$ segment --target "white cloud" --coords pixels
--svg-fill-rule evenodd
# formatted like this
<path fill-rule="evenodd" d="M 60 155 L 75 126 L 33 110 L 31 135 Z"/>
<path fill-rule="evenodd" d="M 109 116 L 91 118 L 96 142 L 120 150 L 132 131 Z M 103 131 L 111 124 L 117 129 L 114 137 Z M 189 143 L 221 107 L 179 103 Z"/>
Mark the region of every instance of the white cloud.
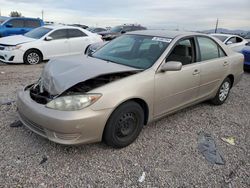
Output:
<path fill-rule="evenodd" d="M 41 17 L 41 11 L 44 10 L 44 15 L 46 20 L 67 23 L 80 23 L 88 25 L 111 26 L 126 23 L 140 23 L 146 26 L 156 28 L 168 28 L 172 29 L 176 28 L 188 30 L 196 30 L 209 29 L 214 27 L 217 18 L 220 18 L 220 27 L 225 27 L 231 29 L 250 29 L 250 16 L 249 12 L 250 4 L 250 0 L 212 0 L 208 1 L 194 0 L 159 0 L 155 1 L 149 0 L 115 0 L 103 0 L 63 0 L 59 1 L 51 0 L 36 1 L 30 0 L 0 0 L 2 14 L 8 15 L 13 10 L 21 11 L 23 15 L 33 17 Z"/>

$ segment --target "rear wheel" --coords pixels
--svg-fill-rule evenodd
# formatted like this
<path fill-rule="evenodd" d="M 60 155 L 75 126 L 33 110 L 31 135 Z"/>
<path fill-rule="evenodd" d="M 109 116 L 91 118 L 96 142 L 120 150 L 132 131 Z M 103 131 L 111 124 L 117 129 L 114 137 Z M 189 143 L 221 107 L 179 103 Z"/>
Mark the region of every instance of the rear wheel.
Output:
<path fill-rule="evenodd" d="M 32 65 L 40 63 L 42 60 L 42 55 L 40 51 L 36 50 L 28 50 L 24 55 L 23 59 L 25 64 L 28 64 Z"/>
<path fill-rule="evenodd" d="M 106 144 L 113 147 L 118 148 L 126 147 L 127 146 L 133 142 L 138 136 L 143 126 L 144 118 L 144 113 L 142 108 L 138 103 L 131 101 L 132 102 L 127 102 L 118 107 L 112 114 L 109 119 L 107 123 L 104 131 L 104 135 L 103 137 Z"/>
<path fill-rule="evenodd" d="M 216 105 L 221 105 L 225 102 L 229 95 L 231 87 L 231 83 L 232 84 L 230 79 L 228 78 L 226 78 L 221 85 L 215 97 L 215 98 L 212 99 L 211 102 Z"/>

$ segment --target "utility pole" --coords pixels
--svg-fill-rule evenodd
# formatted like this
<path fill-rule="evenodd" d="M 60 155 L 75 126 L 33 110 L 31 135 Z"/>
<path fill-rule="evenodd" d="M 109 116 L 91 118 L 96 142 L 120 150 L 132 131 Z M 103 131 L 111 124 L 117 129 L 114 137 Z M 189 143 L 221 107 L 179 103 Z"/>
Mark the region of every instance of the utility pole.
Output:
<path fill-rule="evenodd" d="M 44 20 L 44 10 L 42 10 L 41 14 L 42 12 L 42 20 Z"/>
<path fill-rule="evenodd" d="M 218 27 L 219 19 L 217 18 L 215 30 L 215 33 L 217 33 Z"/>

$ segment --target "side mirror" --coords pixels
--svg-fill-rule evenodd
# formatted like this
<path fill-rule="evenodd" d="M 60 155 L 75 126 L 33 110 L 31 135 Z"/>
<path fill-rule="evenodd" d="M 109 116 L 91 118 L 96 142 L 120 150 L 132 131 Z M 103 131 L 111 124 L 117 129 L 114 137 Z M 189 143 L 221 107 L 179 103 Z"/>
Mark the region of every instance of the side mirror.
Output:
<path fill-rule="evenodd" d="M 46 41 L 50 41 L 54 39 L 50 36 L 46 36 L 48 37 L 45 37 L 44 41 L 45 40 Z"/>
<path fill-rule="evenodd" d="M 127 32 L 123 30 L 122 29 L 121 34 L 125 34 Z"/>
<path fill-rule="evenodd" d="M 7 28 L 12 28 L 14 26 L 12 24 L 8 23 L 5 25 Z"/>
<path fill-rule="evenodd" d="M 228 41 L 227 40 L 226 45 L 230 45 L 234 43 L 232 41 Z"/>
<path fill-rule="evenodd" d="M 172 71 L 180 71 L 182 68 L 182 63 L 177 61 L 168 61 L 170 62 L 166 62 L 161 66 L 160 70 L 161 72 Z"/>

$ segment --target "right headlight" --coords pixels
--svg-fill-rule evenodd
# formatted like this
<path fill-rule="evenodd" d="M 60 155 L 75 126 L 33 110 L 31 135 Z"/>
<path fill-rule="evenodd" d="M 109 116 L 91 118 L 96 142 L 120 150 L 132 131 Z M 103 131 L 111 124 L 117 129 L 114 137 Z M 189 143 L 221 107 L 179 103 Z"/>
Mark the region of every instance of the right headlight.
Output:
<path fill-rule="evenodd" d="M 86 94 L 84 95 L 77 95 L 63 96 L 55 99 L 46 104 L 46 107 L 49 108 L 62 111 L 73 111 L 80 110 L 87 107 L 91 105 L 99 99 L 102 95 L 100 94 Z"/>
<path fill-rule="evenodd" d="M 16 45 L 18 46 L 6 46 L 5 49 L 7 51 L 11 51 L 19 49 L 23 46 L 20 45 Z"/>

